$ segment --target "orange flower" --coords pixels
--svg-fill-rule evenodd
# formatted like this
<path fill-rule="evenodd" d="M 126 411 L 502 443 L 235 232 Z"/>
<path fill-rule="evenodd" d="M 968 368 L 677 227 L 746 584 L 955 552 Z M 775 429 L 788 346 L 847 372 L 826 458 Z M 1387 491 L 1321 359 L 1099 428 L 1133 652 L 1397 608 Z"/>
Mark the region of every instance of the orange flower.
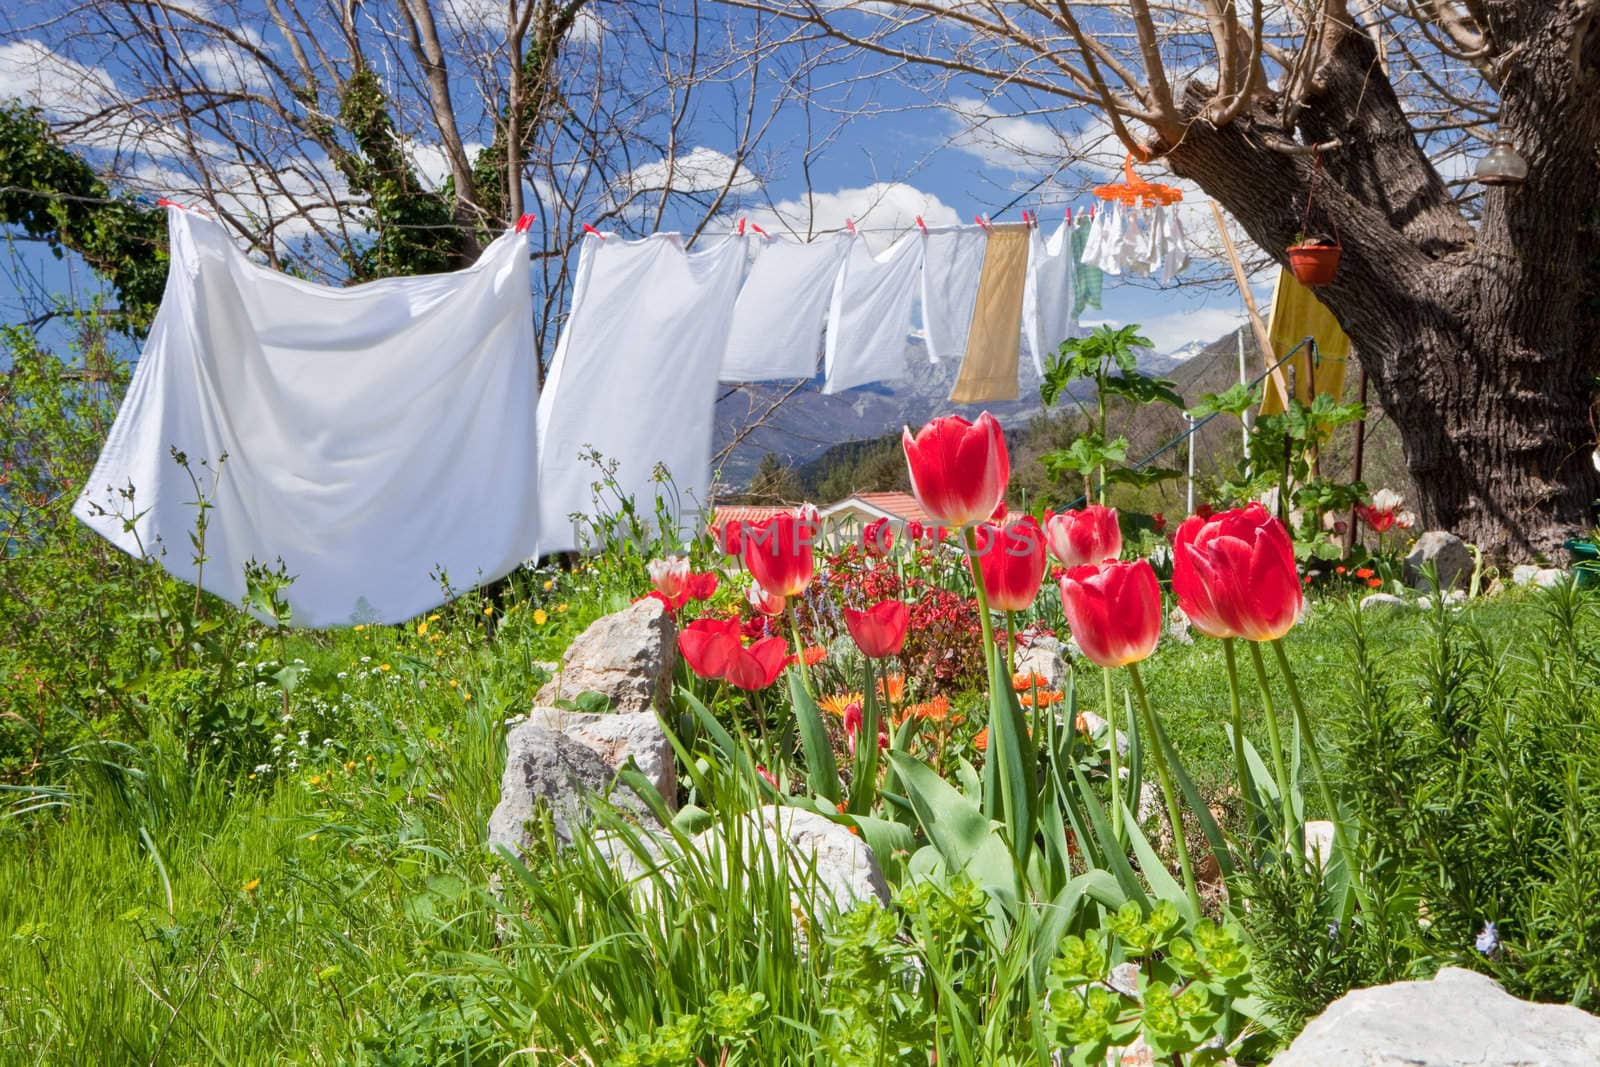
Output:
<path fill-rule="evenodd" d="M 1374 589 L 1379 588 L 1382 584 L 1382 580 L 1376 577 L 1371 577 L 1367 582 L 1368 587 Z"/>
<path fill-rule="evenodd" d="M 1037 688 L 1042 689 L 1048 687 L 1049 683 L 1044 676 L 1036 672 L 1024 672 L 1013 675 L 1012 682 L 1014 690 L 1021 692 Z"/>
<path fill-rule="evenodd" d="M 847 707 L 853 704 L 859 705 L 863 699 L 863 695 L 858 692 L 855 693 L 834 694 L 822 697 L 818 701 L 819 707 L 837 716 L 842 718 Z"/>
<path fill-rule="evenodd" d="M 949 716 L 949 699 L 943 696 L 936 696 L 931 700 L 910 705 L 905 709 L 904 718 L 918 718 L 933 721 L 945 721 Z"/>
<path fill-rule="evenodd" d="M 1043 689 L 1022 693 L 1018 701 L 1022 707 L 1032 708 L 1037 707 L 1043 708 L 1060 701 L 1065 698 L 1060 691 Z"/>
<path fill-rule="evenodd" d="M 878 680 L 877 691 L 879 698 L 893 705 L 897 706 L 902 703 L 905 693 L 905 675 L 896 672 Z"/>
<path fill-rule="evenodd" d="M 1078 732 L 1086 734 L 1090 732 L 1088 722 L 1083 713 L 1080 712 L 1076 717 L 1074 722 L 1075 728 Z"/>
<path fill-rule="evenodd" d="M 1357 569 L 1354 573 L 1357 578 L 1366 579 L 1371 579 L 1374 575 L 1374 571 L 1369 568 L 1363 567 Z"/>
<path fill-rule="evenodd" d="M 988 747 L 989 737 L 989 731 L 986 726 L 978 732 L 973 738 L 973 742 L 976 749 L 981 752 L 986 752 Z"/>

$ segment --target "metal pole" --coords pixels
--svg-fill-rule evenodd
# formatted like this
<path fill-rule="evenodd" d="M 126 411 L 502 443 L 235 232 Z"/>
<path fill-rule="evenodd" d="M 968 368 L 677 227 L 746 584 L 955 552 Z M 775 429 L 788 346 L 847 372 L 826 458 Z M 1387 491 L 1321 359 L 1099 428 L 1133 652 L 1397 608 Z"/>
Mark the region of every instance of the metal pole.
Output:
<path fill-rule="evenodd" d="M 1187 474 L 1188 478 L 1185 515 L 1192 515 L 1195 510 L 1195 441 L 1194 425 L 1196 421 L 1194 417 L 1185 413 L 1185 417 L 1189 425 L 1190 432 L 1187 441 Z"/>

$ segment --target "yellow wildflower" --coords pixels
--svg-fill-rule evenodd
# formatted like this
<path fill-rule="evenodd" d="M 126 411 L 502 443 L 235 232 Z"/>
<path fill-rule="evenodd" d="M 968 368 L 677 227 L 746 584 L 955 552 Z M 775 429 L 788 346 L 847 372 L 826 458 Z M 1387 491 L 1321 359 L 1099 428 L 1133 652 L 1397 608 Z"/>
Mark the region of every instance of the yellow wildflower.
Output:
<path fill-rule="evenodd" d="M 379 665 L 379 671 L 386 672 L 391 670 L 391 665 L 386 662 Z"/>
<path fill-rule="evenodd" d="M 493 605 L 486 605 L 483 609 L 483 614 L 487 616 L 492 615 L 494 611 Z"/>
<path fill-rule="evenodd" d="M 548 614 L 542 609 L 536 609 L 533 613 L 533 619 L 536 625 L 544 625 L 548 620 Z"/>
<path fill-rule="evenodd" d="M 428 621 L 424 620 L 419 622 L 416 628 L 416 633 L 420 636 L 425 635 L 429 627 Z"/>
<path fill-rule="evenodd" d="M 344 769 L 347 773 L 352 771 L 355 769 L 356 765 L 355 761 L 351 760 L 344 763 Z"/>
<path fill-rule="evenodd" d="M 469 692 L 463 692 L 463 697 L 464 701 L 472 701 L 472 694 Z"/>
<path fill-rule="evenodd" d="M 353 632 L 361 632 L 365 630 L 365 624 L 358 624 L 353 627 Z"/>
<path fill-rule="evenodd" d="M 456 688 L 458 685 L 458 680 L 454 679 L 449 679 L 449 686 L 452 688 Z"/>
<path fill-rule="evenodd" d="M 241 888 L 243 892 L 252 893 L 260 886 L 260 878 L 253 878 L 245 883 Z"/>
<path fill-rule="evenodd" d="M 441 616 L 437 613 L 433 613 L 426 616 L 426 621 L 430 622 L 439 620 Z"/>
<path fill-rule="evenodd" d="M 543 588 L 545 591 L 549 591 L 553 589 L 554 583 L 553 579 L 544 581 Z"/>
<path fill-rule="evenodd" d="M 859 692 L 826 695 L 817 701 L 820 708 L 841 717 L 850 704 L 861 704 L 864 696 Z"/>
<path fill-rule="evenodd" d="M 569 605 L 566 603 L 557 604 L 556 610 L 558 614 L 563 614 L 567 612 Z"/>

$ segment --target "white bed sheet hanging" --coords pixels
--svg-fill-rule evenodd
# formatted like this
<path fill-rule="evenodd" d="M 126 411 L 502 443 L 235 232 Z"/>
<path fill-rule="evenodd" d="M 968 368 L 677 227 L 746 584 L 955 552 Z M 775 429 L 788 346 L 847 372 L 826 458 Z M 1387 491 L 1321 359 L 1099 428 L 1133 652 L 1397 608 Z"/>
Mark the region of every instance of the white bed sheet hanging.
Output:
<path fill-rule="evenodd" d="M 835 280 L 849 248 L 849 234 L 829 234 L 808 243 L 784 237 L 744 236 L 750 262 L 738 295 L 720 374 L 723 383 L 812 378 L 816 373 L 823 344 L 826 316 Z"/>
<path fill-rule="evenodd" d="M 988 237 L 987 231 L 980 226 L 962 227 L 930 228 L 923 239 L 925 247 L 921 289 L 922 318 L 928 355 L 932 361 L 961 360 L 966 350 Z"/>
<path fill-rule="evenodd" d="M 381 280 L 347 288 L 319 286 L 257 265 L 239 251 L 221 226 L 197 214 L 173 208 L 168 214 L 170 268 L 162 303 L 108 439 L 73 513 L 130 555 L 152 555 L 172 574 L 236 604 L 245 596 L 245 564 L 280 559 L 295 582 L 284 592 L 297 626 L 400 622 L 446 599 L 431 572 L 442 570 L 456 589 L 503 576 L 533 554 L 537 534 L 536 379 L 526 235 L 507 233 L 489 245 L 475 265 L 455 273 Z M 196 527 L 195 490 L 171 450 L 184 452 L 210 502 L 203 567 L 197 571 L 189 538 Z M 132 485 L 132 503 L 119 493 Z"/>
<path fill-rule="evenodd" d="M 1023 307 L 1023 329 L 1037 374 L 1043 377 L 1046 356 L 1054 353 L 1062 342 L 1077 335 L 1077 324 L 1074 312 L 1076 258 L 1073 250 L 1070 224 L 1064 220 L 1048 238 L 1037 227 L 1031 231 L 1029 257 Z"/>
<path fill-rule="evenodd" d="M 922 266 L 924 246 L 920 232 L 907 233 L 881 254 L 874 256 L 858 235 L 834 284 L 825 347 L 826 377 L 823 392 L 830 394 L 878 381 L 903 378 L 907 369 L 908 335 L 912 326 L 917 276 Z"/>
<path fill-rule="evenodd" d="M 686 251 L 679 234 L 666 233 L 631 242 L 617 235 L 585 235 L 580 251 L 571 311 L 557 345 L 539 404 L 539 445 L 541 464 L 541 553 L 573 550 L 583 546 L 583 529 L 570 516 L 596 517 L 602 509 L 614 512 L 627 495 L 645 522 L 652 520 L 658 495 L 667 500 L 675 521 L 696 513 L 708 500 L 715 395 L 745 261 L 745 249 L 732 237 L 704 250 Z M 615 466 L 615 488 L 602 488 L 598 502 L 594 487 L 603 475 L 588 457 L 595 452 Z M 658 482 L 654 475 L 659 464 L 672 476 L 672 487 Z"/>

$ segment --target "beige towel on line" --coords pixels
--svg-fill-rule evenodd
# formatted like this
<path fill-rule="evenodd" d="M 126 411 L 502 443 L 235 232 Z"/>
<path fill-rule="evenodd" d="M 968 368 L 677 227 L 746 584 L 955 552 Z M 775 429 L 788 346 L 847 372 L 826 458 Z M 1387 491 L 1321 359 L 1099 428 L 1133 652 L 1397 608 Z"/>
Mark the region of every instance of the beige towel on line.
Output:
<path fill-rule="evenodd" d="M 980 275 L 979 284 L 963 362 L 949 398 L 952 402 L 971 403 L 1019 399 L 1019 352 L 1022 309 L 1028 258 L 1028 227 L 1024 225 L 991 226 Z"/>

